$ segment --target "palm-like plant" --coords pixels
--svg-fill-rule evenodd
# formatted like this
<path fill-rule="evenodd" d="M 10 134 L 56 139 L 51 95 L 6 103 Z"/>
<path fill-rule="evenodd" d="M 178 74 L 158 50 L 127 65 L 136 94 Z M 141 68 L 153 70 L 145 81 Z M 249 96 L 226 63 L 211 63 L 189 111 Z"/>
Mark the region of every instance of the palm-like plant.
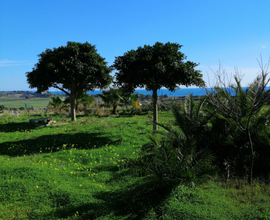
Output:
<path fill-rule="evenodd" d="M 235 78 L 236 85 L 226 85 L 224 78 L 220 70 L 217 74 L 217 85 L 210 91 L 206 89 L 208 96 L 208 100 L 211 104 L 215 106 L 220 116 L 228 120 L 228 121 L 233 120 L 241 130 L 245 133 L 248 140 L 248 145 L 250 152 L 249 182 L 251 185 L 253 177 L 254 155 L 254 150 L 252 138 L 251 134 L 251 130 L 253 119 L 260 112 L 262 108 L 268 100 L 270 94 L 270 90 L 266 90 L 266 87 L 270 80 L 269 78 L 267 79 L 268 74 L 268 70 L 269 62 L 267 66 L 263 66 L 262 60 L 260 64 L 261 70 L 261 74 L 250 84 L 248 89 L 244 91 L 241 85 L 241 76 L 236 72 Z M 222 67 L 219 68 L 222 70 Z"/>
<path fill-rule="evenodd" d="M 109 90 L 103 90 L 101 95 L 100 93 L 99 96 L 107 106 L 113 106 L 113 114 L 116 114 L 117 116 L 117 107 L 120 105 L 121 101 L 122 91 L 120 89 L 116 88 L 114 88 L 110 87 Z"/>
<path fill-rule="evenodd" d="M 78 107 L 81 103 L 85 109 L 91 106 L 95 99 L 91 96 L 85 93 L 83 93 L 78 95 L 75 103 L 75 109 L 78 113 Z M 70 103 L 70 97 L 68 97 L 64 100 L 64 103 L 67 107 Z"/>
<path fill-rule="evenodd" d="M 122 94 L 121 101 L 119 102 L 127 108 L 128 106 L 132 106 L 131 109 L 131 113 L 129 114 L 133 115 L 135 110 L 140 107 L 140 106 L 138 102 L 139 95 L 137 94 Z"/>
<path fill-rule="evenodd" d="M 211 117 L 202 112 L 205 101 L 205 100 L 200 101 L 198 104 L 195 104 L 193 96 L 188 94 L 185 98 L 184 104 L 182 105 L 181 106 L 182 111 L 179 111 L 178 105 L 174 104 L 171 107 L 173 115 L 176 120 L 175 122 L 176 124 L 181 130 L 187 139 L 191 141 L 194 138 L 199 136 L 203 130 L 207 128 L 206 126 L 208 122 L 209 117 Z"/>
<path fill-rule="evenodd" d="M 61 112 L 62 109 L 64 104 L 63 99 L 58 96 L 55 97 L 51 96 L 51 98 L 50 96 L 51 100 L 48 104 L 48 106 L 53 108 L 58 111 Z"/>
<path fill-rule="evenodd" d="M 206 150 L 197 150 L 196 143 L 196 139 L 192 136 L 200 133 L 204 128 L 206 121 L 202 115 L 202 108 L 204 101 L 196 105 L 195 105 L 192 95 L 187 95 L 182 111 L 180 107 L 173 103 L 171 107 L 175 120 L 176 129 L 171 127 L 166 126 L 160 123 L 157 124 L 167 130 L 154 132 L 162 136 L 150 135 L 148 137 L 151 143 L 143 149 L 144 154 L 139 159 L 132 161 L 127 161 L 128 166 L 135 172 L 141 173 L 145 175 L 150 175 L 158 180 L 159 183 L 169 183 L 175 185 L 187 183 L 193 185 L 198 182 L 203 181 L 207 178 L 209 173 L 213 171 L 213 167 L 211 165 L 212 160 L 214 159 L 212 154 Z"/>

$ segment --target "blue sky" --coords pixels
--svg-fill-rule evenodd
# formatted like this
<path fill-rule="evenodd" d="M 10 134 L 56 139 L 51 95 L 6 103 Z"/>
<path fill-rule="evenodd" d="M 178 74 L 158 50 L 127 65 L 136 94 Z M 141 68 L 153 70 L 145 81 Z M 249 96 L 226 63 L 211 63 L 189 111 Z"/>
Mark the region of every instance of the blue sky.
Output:
<path fill-rule="evenodd" d="M 44 1 L 29 0 L 23 1 L 16 0 L 0 1 L 0 91 L 23 90 L 30 90 L 26 80 L 25 73 L 31 70 L 38 61 L 37 55 L 47 49 L 66 45 L 67 41 L 86 42 L 95 45 L 99 54 L 105 58 L 109 65 L 113 64 L 115 56 L 121 56 L 127 51 L 145 45 L 152 45 L 158 41 L 163 43 L 170 42 L 176 42 L 183 46 L 181 50 L 189 60 L 201 64 L 196 68 L 201 70 L 205 80 L 209 86 L 208 80 L 213 81 L 213 74 L 210 69 L 218 70 L 219 61 L 229 74 L 233 73 L 236 66 L 245 75 L 242 82 L 242 86 L 247 86 L 257 75 L 259 68 L 257 60 L 261 54 L 266 64 L 270 56 L 270 0 L 203 0 L 179 0 L 175 1 L 145 0 L 130 1 L 126 0 L 73 1 L 65 0 L 52 1 L 48 0 Z"/>

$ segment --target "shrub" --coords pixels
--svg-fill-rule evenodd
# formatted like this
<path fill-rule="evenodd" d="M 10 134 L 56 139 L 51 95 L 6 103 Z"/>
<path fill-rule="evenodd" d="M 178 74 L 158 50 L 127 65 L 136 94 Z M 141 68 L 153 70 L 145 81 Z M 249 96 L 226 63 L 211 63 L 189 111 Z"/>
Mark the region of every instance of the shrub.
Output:
<path fill-rule="evenodd" d="M 134 172 L 144 175 L 148 175 L 156 180 L 158 184 L 164 185 L 171 184 L 175 186 L 182 184 L 189 184 L 193 186 L 197 183 L 204 181 L 208 178 L 209 174 L 215 170 L 211 164 L 214 158 L 214 157 L 207 149 L 197 149 L 197 143 L 196 134 L 204 134 L 203 129 L 206 129 L 204 125 L 207 124 L 207 120 L 202 115 L 201 109 L 204 103 L 203 101 L 196 107 L 192 96 L 187 96 L 182 110 L 174 103 L 171 104 L 171 109 L 174 115 L 176 128 L 168 127 L 162 124 L 158 123 L 157 124 L 165 129 L 167 132 L 158 131 L 154 133 L 161 134 L 161 137 L 156 135 L 149 135 L 148 137 L 151 143 L 145 147 L 144 147 L 141 155 L 138 159 L 126 161 L 126 166 L 130 168 Z"/>

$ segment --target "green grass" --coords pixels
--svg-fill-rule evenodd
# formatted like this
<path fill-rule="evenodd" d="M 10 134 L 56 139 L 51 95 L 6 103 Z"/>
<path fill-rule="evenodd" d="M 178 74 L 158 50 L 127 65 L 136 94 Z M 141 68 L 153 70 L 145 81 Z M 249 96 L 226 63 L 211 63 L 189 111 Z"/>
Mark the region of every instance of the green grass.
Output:
<path fill-rule="evenodd" d="M 48 103 L 50 100 L 50 98 L 37 98 L 25 99 L 13 97 L 0 97 L 0 105 L 4 105 L 6 107 L 14 107 L 18 108 L 21 107 L 25 107 L 25 103 L 27 103 L 29 107 L 33 106 L 35 108 L 43 108 L 47 107 Z"/>
<path fill-rule="evenodd" d="M 225 185 L 213 180 L 196 188 L 189 188 L 185 186 L 179 186 L 174 192 L 169 189 L 158 190 L 143 177 L 134 176 L 125 169 L 120 169 L 124 162 L 121 160 L 136 158 L 141 149 L 148 141 L 146 134 L 152 131 L 152 126 L 146 124 L 150 119 L 149 115 L 131 116 L 77 116 L 78 123 L 73 123 L 68 119 L 69 125 L 38 127 L 29 125 L 27 114 L 13 117 L 5 113 L 0 119 L 0 219 L 270 219 L 270 186 L 256 183 L 249 187 L 244 181 L 235 181 Z M 167 124 L 173 120 L 172 113 L 160 113 L 160 121 Z M 53 115 L 55 121 L 61 122 L 63 116 Z M 37 118 L 45 115 L 32 114 L 32 118 Z"/>

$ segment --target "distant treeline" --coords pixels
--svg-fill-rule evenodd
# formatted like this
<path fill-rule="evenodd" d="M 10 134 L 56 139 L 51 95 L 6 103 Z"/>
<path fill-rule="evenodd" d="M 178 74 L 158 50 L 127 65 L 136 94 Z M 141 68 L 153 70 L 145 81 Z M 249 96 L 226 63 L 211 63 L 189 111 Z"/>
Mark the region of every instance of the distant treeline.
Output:
<path fill-rule="evenodd" d="M 158 99 L 161 100 L 165 101 L 167 100 L 171 100 L 171 99 L 184 101 L 185 100 L 185 96 L 174 97 L 170 97 L 166 94 L 164 95 L 158 96 Z M 138 97 L 139 100 L 143 102 L 145 101 L 150 102 L 148 101 L 152 101 L 152 97 L 151 95 L 147 95 L 139 94 Z M 199 96 L 194 96 L 194 100 L 197 101 L 199 101 Z"/>
<path fill-rule="evenodd" d="M 8 96 L 15 97 L 21 99 L 41 98 L 48 98 L 52 96 L 59 96 L 56 94 L 54 94 L 50 92 L 46 91 L 42 93 L 39 93 L 31 91 L 0 91 L 0 97 L 10 97 Z M 148 94 L 148 95 L 139 94 L 138 96 L 139 101 L 144 101 L 151 102 L 152 100 L 152 96 Z M 159 96 L 158 95 L 159 99 L 168 99 L 172 98 L 175 99 L 179 99 L 184 100 L 185 98 L 185 96 L 179 97 L 169 97 L 167 94 Z M 199 100 L 199 96 L 194 96 L 195 101 L 197 101 Z M 96 93 L 95 95 L 91 95 L 94 97 L 98 98 L 99 97 Z M 64 94 L 60 96 L 67 96 Z"/>
<path fill-rule="evenodd" d="M 0 97 L 6 97 L 11 96 L 24 99 L 37 98 L 50 98 L 48 97 L 53 96 L 55 95 L 47 91 L 45 92 L 40 93 L 29 91 L 0 91 Z"/>

